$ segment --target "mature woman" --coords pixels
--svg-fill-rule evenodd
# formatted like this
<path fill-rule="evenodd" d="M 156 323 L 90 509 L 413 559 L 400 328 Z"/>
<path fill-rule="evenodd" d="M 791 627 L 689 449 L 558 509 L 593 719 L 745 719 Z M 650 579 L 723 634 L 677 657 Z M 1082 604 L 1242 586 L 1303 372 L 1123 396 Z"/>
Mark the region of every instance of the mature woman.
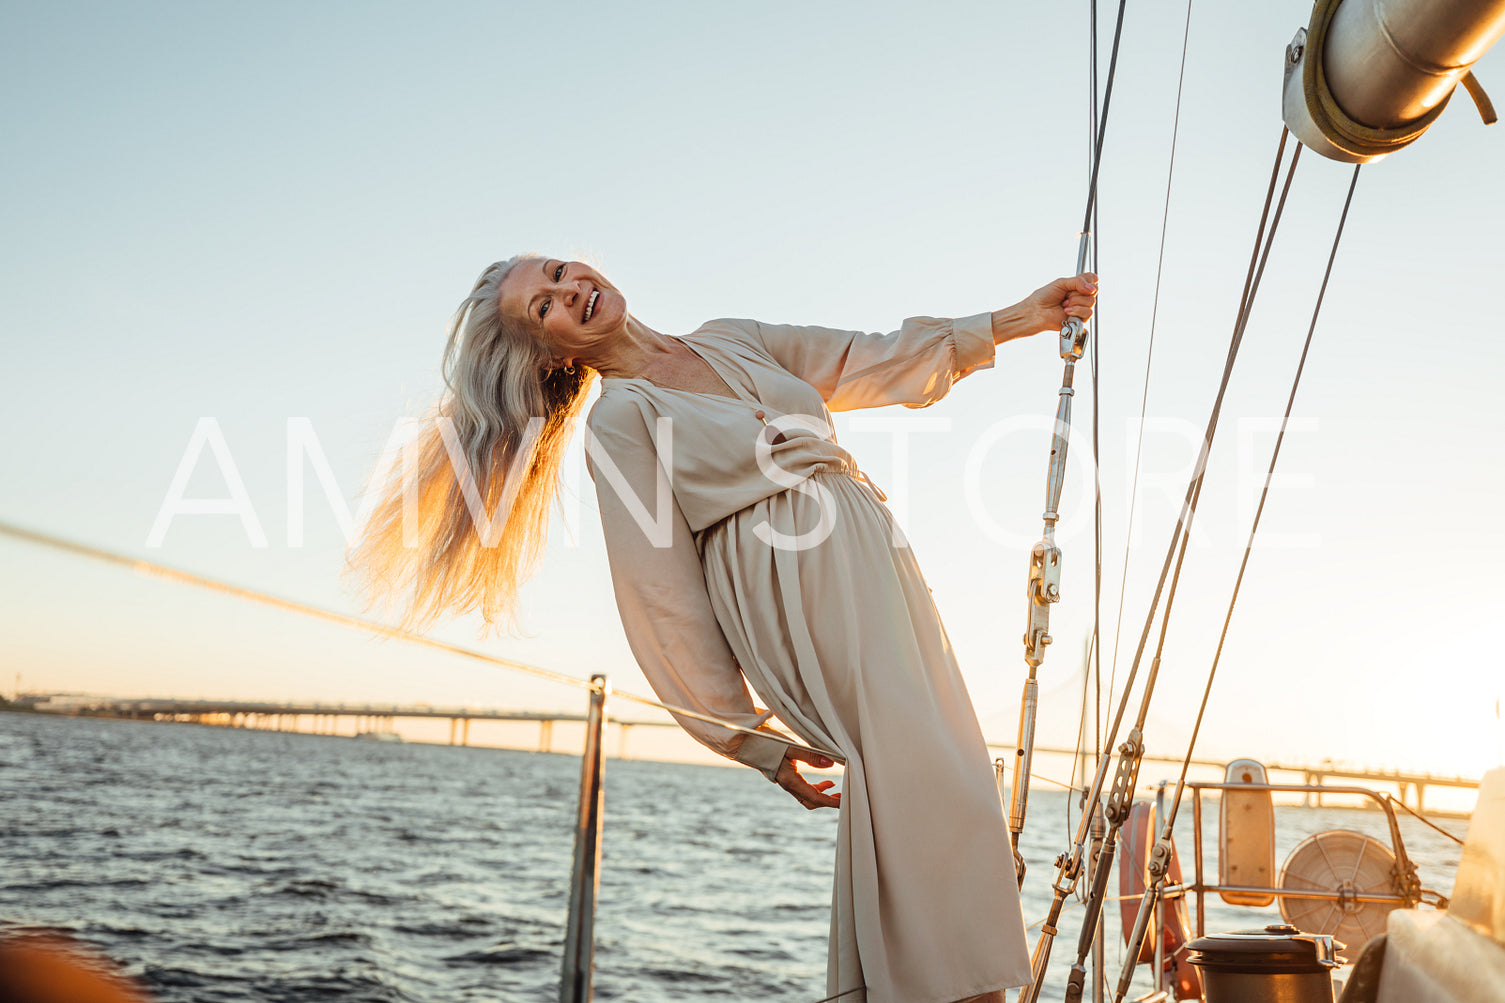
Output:
<path fill-rule="evenodd" d="M 840 807 L 827 991 L 870 1003 L 942 1003 L 1002 1000 L 1002 989 L 1029 982 L 1029 966 L 1011 853 L 987 750 L 947 637 L 921 573 L 876 489 L 835 440 L 829 411 L 895 404 L 921 408 L 942 398 L 957 379 L 993 363 L 995 345 L 1090 317 L 1096 296 L 1095 275 L 1056 280 L 1010 308 L 957 320 L 912 318 L 886 336 L 731 319 L 712 321 L 682 338 L 659 333 L 629 314 L 624 295 L 587 264 L 525 255 L 487 267 L 451 322 L 444 369 L 450 392 L 423 443 L 416 487 L 422 523 L 404 526 L 405 495 L 392 485 L 353 561 L 375 592 L 406 592 L 409 625 L 423 625 L 445 610 L 480 609 L 489 623 L 509 615 L 518 585 L 540 550 L 563 453 L 594 374 L 603 384 L 587 421 L 587 459 L 597 493 L 617 603 L 633 653 L 661 700 L 748 730 L 740 731 L 681 715 L 681 726 L 716 752 L 761 771 L 807 808 Z M 828 767 L 845 762 L 841 793 L 803 778 L 795 763 Z M 766 726 L 773 715 L 811 748 L 830 751 L 831 758 L 792 746 Z M 769 709 L 755 706 L 748 683 Z"/>

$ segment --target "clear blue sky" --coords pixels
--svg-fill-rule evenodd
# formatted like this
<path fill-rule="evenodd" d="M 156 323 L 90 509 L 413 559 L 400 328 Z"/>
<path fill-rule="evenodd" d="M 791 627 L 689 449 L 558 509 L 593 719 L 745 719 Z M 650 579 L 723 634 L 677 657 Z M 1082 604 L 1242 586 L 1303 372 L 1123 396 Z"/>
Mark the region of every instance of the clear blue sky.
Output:
<path fill-rule="evenodd" d="M 345 541 L 311 472 L 306 478 L 307 542 L 288 546 L 286 422 L 308 417 L 350 505 L 395 422 L 435 399 L 443 322 L 485 263 L 527 249 L 596 261 L 650 325 L 677 334 L 719 315 L 887 331 L 909 314 L 964 315 L 1007 304 L 1072 266 L 1086 180 L 1086 4 L 255 5 L 144 4 L 9 5 L 0 16 L 0 168 L 3 184 L 1 519 L 343 611 L 359 608 L 337 577 Z M 1202 747 L 1209 755 L 1338 758 L 1475 772 L 1499 759 L 1501 537 L 1502 329 L 1496 310 L 1505 130 L 1483 127 L 1463 96 L 1420 143 L 1363 174 L 1266 526 L 1271 538 L 1250 569 Z M 132 693 L 576 707 L 579 694 L 0 540 L 0 686 Z M 1137 634 L 1199 429 L 1214 391 L 1277 135 L 1281 55 L 1310 5 L 1293 2 L 1195 9 L 1162 291 L 1124 630 Z M 991 737 L 1011 739 L 1019 696 L 1027 544 L 1038 535 L 1047 445 L 1039 431 L 985 444 L 997 422 L 1039 423 L 1053 412 L 1060 363 L 1044 338 L 1013 346 L 932 410 L 844 418 L 842 439 L 884 487 L 908 484 L 904 518 Z M 1349 172 L 1312 156 L 1301 171 L 1226 411 L 1148 739 L 1153 749 L 1177 748 L 1211 654 L 1264 465 Z M 1117 600 L 1185 7 L 1131 4 L 1101 179 L 1101 405 L 1109 642 Z M 477 641 L 475 622 L 447 623 L 435 635 L 578 675 L 607 670 L 621 687 L 645 692 L 616 620 L 589 480 L 575 457 L 563 523 L 524 601 L 528 636 Z M 254 548 L 234 515 L 180 516 L 156 550 L 145 541 L 199 418 L 215 417 L 270 543 Z M 1044 677 L 1043 744 L 1070 744 L 1092 591 L 1090 530 L 1080 517 L 1065 528 L 1065 592 Z M 189 486 L 192 497 L 225 497 L 225 478 L 206 452 Z M 907 478 L 893 467 L 894 424 L 915 431 Z M 1505 61 L 1494 52 L 1477 69 L 1486 86 L 1505 92 Z M 1080 465 L 1066 485 L 1067 513 L 1089 502 Z M 990 532 L 966 497 L 970 456 Z"/>

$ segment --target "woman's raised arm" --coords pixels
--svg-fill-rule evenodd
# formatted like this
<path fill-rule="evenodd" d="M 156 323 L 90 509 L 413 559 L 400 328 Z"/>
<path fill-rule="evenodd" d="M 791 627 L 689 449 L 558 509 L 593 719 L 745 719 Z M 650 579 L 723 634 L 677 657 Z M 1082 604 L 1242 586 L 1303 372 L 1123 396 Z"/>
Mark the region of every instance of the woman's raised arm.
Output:
<path fill-rule="evenodd" d="M 995 345 L 1065 325 L 1068 316 L 1088 320 L 1096 299 L 1096 275 L 1088 274 L 1054 280 L 1014 305 L 1000 310 L 957 319 L 911 317 L 895 332 L 876 334 L 817 327 L 755 323 L 756 334 L 770 355 L 784 368 L 814 386 L 833 412 L 899 403 L 909 407 L 925 407 L 943 398 L 957 380 L 975 371 L 993 366 Z"/>
<path fill-rule="evenodd" d="M 978 369 L 991 367 L 995 353 L 990 313 L 958 319 L 911 317 L 897 331 L 881 334 L 818 327 L 756 323 L 756 334 L 778 365 L 814 386 L 833 412 L 899 403 L 909 407 L 925 407 L 943 398 L 956 380 Z"/>

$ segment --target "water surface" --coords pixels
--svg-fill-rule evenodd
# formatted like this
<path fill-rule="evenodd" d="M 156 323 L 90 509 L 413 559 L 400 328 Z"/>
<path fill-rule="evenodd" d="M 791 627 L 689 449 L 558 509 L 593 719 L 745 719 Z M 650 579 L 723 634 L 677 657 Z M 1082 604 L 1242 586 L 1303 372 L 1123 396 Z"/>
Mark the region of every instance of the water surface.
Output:
<path fill-rule="evenodd" d="M 100 949 L 165 1003 L 236 1001 L 554 1001 L 557 996 L 579 770 L 578 757 L 141 722 L 0 713 L 0 925 L 57 927 Z M 596 948 L 596 998 L 606 1000 L 742 999 L 812 1003 L 823 994 L 836 813 L 806 811 L 752 770 L 611 760 L 607 766 L 606 822 Z M 1045 915 L 1053 858 L 1065 845 L 1065 795 L 1039 792 L 1032 797 L 1026 920 Z M 1384 835 L 1382 816 L 1354 811 L 1283 809 L 1279 861 L 1309 831 L 1342 827 Z M 1427 885 L 1449 892 L 1457 847 L 1409 822 L 1404 832 Z M 1229 929 L 1279 921 L 1274 910 L 1209 909 L 1209 929 Z M 1077 939 L 1071 911 L 1063 924 L 1047 998 L 1057 998 Z M 1189 811 L 1184 812 L 1181 841 L 1190 872 Z M 1209 867 L 1216 849 L 1215 812 L 1209 812 Z M 1107 951 L 1115 977 L 1122 954 L 1115 938 Z"/>

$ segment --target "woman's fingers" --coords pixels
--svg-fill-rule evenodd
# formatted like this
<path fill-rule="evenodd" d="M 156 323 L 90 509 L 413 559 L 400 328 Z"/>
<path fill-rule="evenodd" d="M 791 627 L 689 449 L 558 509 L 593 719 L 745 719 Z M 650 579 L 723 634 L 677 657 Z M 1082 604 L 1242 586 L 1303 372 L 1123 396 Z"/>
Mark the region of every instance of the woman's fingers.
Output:
<path fill-rule="evenodd" d="M 834 761 L 829 757 L 813 752 L 790 747 L 785 758 L 801 761 L 821 769 L 829 769 L 835 765 Z"/>
<path fill-rule="evenodd" d="M 1025 322 L 1031 325 L 1027 333 L 1035 333 L 1059 328 L 1069 319 L 1087 320 L 1091 318 L 1098 292 L 1098 282 L 1096 273 L 1085 272 L 1078 275 L 1058 278 L 1038 289 L 1017 306 L 1025 310 L 1030 319 Z"/>
<path fill-rule="evenodd" d="M 1097 277 L 1094 273 L 1086 272 L 1078 275 L 1059 278 L 1050 284 L 1050 288 L 1056 289 L 1063 295 L 1083 295 L 1095 297 L 1098 290 L 1098 282 Z"/>
<path fill-rule="evenodd" d="M 1076 276 L 1057 280 L 1056 286 L 1061 289 L 1062 296 L 1059 306 L 1067 316 L 1087 321 L 1092 315 L 1097 295 L 1097 276 L 1093 273 L 1087 272 Z"/>
<path fill-rule="evenodd" d="M 808 796 L 799 799 L 807 810 L 815 810 L 823 807 L 840 808 L 840 794 L 827 794 L 817 791 L 811 788 Z"/>
<path fill-rule="evenodd" d="M 840 794 L 825 794 L 835 784 L 832 780 L 821 781 L 814 785 L 810 784 L 797 769 L 795 762 L 805 762 L 820 768 L 828 768 L 835 763 L 829 757 L 790 748 L 776 776 L 778 784 L 809 810 L 824 807 L 840 807 Z"/>
<path fill-rule="evenodd" d="M 1086 320 L 1092 316 L 1094 305 L 1093 301 L 1087 300 L 1078 301 L 1077 299 L 1068 300 L 1065 310 L 1066 315 Z"/>
<path fill-rule="evenodd" d="M 789 781 L 781 785 L 807 809 L 812 810 L 822 807 L 840 807 L 840 794 L 832 795 L 824 792 L 834 785 L 829 781 L 822 782 L 819 786 L 812 786 L 795 771 L 790 771 L 793 775 Z"/>

